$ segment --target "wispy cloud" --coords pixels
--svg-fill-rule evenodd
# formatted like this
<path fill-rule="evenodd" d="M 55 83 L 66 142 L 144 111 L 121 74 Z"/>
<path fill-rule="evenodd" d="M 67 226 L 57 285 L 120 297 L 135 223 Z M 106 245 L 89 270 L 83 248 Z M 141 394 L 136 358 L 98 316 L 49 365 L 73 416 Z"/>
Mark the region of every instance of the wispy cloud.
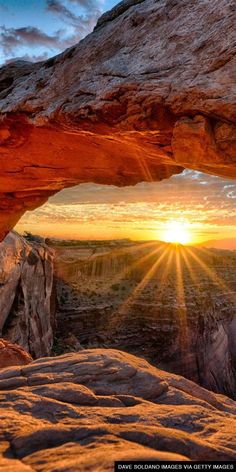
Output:
<path fill-rule="evenodd" d="M 112 231 L 116 229 L 116 236 L 122 237 L 128 235 L 139 238 L 154 238 L 161 234 L 166 224 L 173 219 L 181 220 L 187 222 L 196 240 L 223 235 L 233 236 L 236 223 L 236 217 L 234 200 L 229 197 L 229 192 L 236 191 L 236 182 L 189 171 L 185 171 L 182 175 L 174 176 L 168 180 L 157 183 L 143 183 L 133 187 L 128 187 L 121 189 L 114 187 L 89 184 L 84 184 L 61 192 L 50 199 L 48 203 L 36 211 L 25 216 L 22 220 L 20 228 L 34 226 L 32 230 L 40 232 L 44 231 L 43 225 L 54 234 L 63 236 L 63 231 L 68 233 L 73 227 L 73 234 L 78 238 L 87 231 L 87 238 L 98 231 L 104 238 L 113 235 Z"/>
<path fill-rule="evenodd" d="M 99 5 L 96 1 L 92 0 L 80 0 L 72 2 L 79 7 L 82 7 L 83 11 L 83 14 L 74 11 L 66 5 L 63 1 L 59 0 L 46 0 L 46 7 L 47 11 L 59 16 L 59 17 L 63 22 L 68 23 L 75 28 L 74 35 L 75 36 L 86 34 L 90 32 L 102 12 L 101 11 Z"/>
<path fill-rule="evenodd" d="M 68 22 L 73 25 L 76 26 L 78 23 L 78 16 L 76 15 L 70 10 L 61 2 L 58 0 L 47 0 L 46 4 L 47 4 L 46 10 L 57 15 L 59 15 L 62 20 Z"/>
<path fill-rule="evenodd" d="M 44 9 L 45 17 L 49 15 L 54 15 L 55 19 L 49 32 L 36 26 L 10 27 L 3 24 L 0 27 L 0 52 L 1 60 L 9 61 L 13 58 L 18 58 L 35 61 L 42 60 L 62 51 L 78 42 L 92 30 L 98 18 L 102 14 L 100 0 L 46 0 Z M 57 25 L 57 30 L 51 31 L 53 24 Z"/>
<path fill-rule="evenodd" d="M 79 6 L 81 6 L 88 9 L 92 7 L 96 7 L 95 8 L 98 6 L 98 2 L 95 0 L 68 0 L 69 2 L 70 3 Z"/>
<path fill-rule="evenodd" d="M 42 31 L 38 28 L 30 26 L 18 28 L 7 28 L 4 26 L 0 26 L 0 35 L 1 47 L 3 51 L 6 55 L 12 55 L 16 51 L 18 47 L 23 45 L 30 46 L 45 46 L 50 49 L 56 48 L 60 45 L 61 41 L 60 34 L 62 32 L 58 31 L 53 35 L 49 35 Z"/>
<path fill-rule="evenodd" d="M 34 54 L 30 55 L 31 54 L 26 54 L 19 56 L 7 59 L 4 64 L 8 64 L 13 62 L 17 60 L 20 60 L 30 62 L 39 62 L 47 60 L 49 57 L 48 51 L 47 53 L 45 50 L 45 53 L 38 55 Z"/>

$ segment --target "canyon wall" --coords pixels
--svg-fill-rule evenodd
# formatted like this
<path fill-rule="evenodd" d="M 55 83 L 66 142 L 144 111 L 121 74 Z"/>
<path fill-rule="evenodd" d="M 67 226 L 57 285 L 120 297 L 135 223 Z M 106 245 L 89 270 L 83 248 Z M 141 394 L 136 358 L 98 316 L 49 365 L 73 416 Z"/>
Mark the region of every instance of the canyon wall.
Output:
<path fill-rule="evenodd" d="M 194 256 L 200 258 L 200 264 L 207 266 L 208 274 L 196 261 L 184 247 L 174 250 L 166 244 L 155 243 L 149 244 L 128 243 L 124 246 L 110 247 L 105 241 L 103 247 L 92 242 L 90 247 L 56 247 L 55 269 L 58 280 L 57 285 L 58 304 L 57 309 L 58 327 L 56 336 L 59 344 L 66 350 L 78 349 L 78 341 L 85 347 L 94 347 L 101 346 L 122 349 L 147 359 L 152 363 L 164 369 L 184 376 L 213 391 L 220 392 L 235 398 L 236 386 L 235 337 L 236 317 L 235 311 L 236 289 L 235 277 L 236 273 L 236 253 L 232 251 L 223 251 L 192 249 Z M 178 272 L 181 276 L 181 282 L 176 274 L 176 257 L 181 261 Z M 186 265 L 185 258 L 192 269 L 190 273 Z M 184 291 L 181 297 L 181 283 Z M 66 324 L 68 333 L 63 330 Z M 167 264 L 172 256 L 172 263 Z M 224 274 L 224 280 L 219 278 Z M 162 263 L 158 263 L 162 256 Z"/>
<path fill-rule="evenodd" d="M 55 323 L 55 308 L 53 300 L 53 252 L 42 243 L 32 242 L 27 241 L 16 233 L 11 232 L 0 245 L 0 336 L 7 340 L 20 345 L 34 357 L 46 356 L 50 354 L 53 342 L 53 331 Z"/>
<path fill-rule="evenodd" d="M 59 55 L 46 61 L 34 64 L 18 61 L 6 65 L 0 69 L 0 157 L 1 161 L 0 180 L 0 238 L 4 236 L 26 210 L 39 206 L 52 194 L 63 188 L 83 182 L 95 182 L 103 184 L 132 185 L 138 182 L 159 180 L 180 172 L 185 167 L 232 178 L 236 178 L 235 155 L 236 132 L 235 85 L 234 75 L 235 65 L 234 34 L 236 17 L 234 0 L 158 0 L 125 0 L 99 19 L 96 29 L 78 44 Z"/>
<path fill-rule="evenodd" d="M 134 295 L 137 286 L 149 270 L 156 258 L 149 257 L 150 250 L 149 246 L 139 244 L 118 248 L 100 247 L 97 253 L 94 248 L 56 248 L 57 310 L 53 277 L 53 264 L 54 250 L 48 248 L 44 244 L 26 240 L 15 233 L 10 233 L 0 245 L 1 280 L 0 291 L 0 307 L 1 311 L 0 326 L 2 337 L 25 348 L 34 358 L 50 355 L 53 344 L 53 338 L 56 331 L 55 354 L 60 344 L 59 352 L 93 346 L 115 347 L 144 357 L 159 367 L 182 375 L 212 390 L 234 397 L 236 389 L 235 336 L 236 321 L 233 298 L 235 291 L 233 261 L 228 269 L 228 259 L 218 253 L 212 253 L 219 270 L 225 272 L 225 281 L 232 290 L 231 294 L 224 293 L 198 269 L 199 284 L 198 291 L 192 284 L 190 279 L 184 273 L 185 299 L 184 308 L 176 297 L 176 288 L 172 278 L 175 267 L 170 268 L 170 278 L 165 281 L 163 298 L 159 298 L 160 282 L 165 265 L 155 272 L 145 288 Z M 142 258 L 146 259 L 145 265 L 139 264 Z M 207 267 L 211 267 L 210 259 Z M 58 325 L 56 330 L 56 316 Z"/>

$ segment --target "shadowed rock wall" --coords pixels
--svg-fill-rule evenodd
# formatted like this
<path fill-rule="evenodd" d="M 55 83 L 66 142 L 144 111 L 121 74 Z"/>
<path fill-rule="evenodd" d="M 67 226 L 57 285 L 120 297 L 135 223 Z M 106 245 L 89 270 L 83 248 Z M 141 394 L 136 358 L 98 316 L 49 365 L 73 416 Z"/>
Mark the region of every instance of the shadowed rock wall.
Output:
<path fill-rule="evenodd" d="M 44 245 L 33 242 L 28 242 L 16 233 L 10 233 L 0 245 L 0 336 L 12 342 L 20 345 L 34 357 L 46 356 L 50 354 L 53 342 L 53 330 L 55 322 L 55 315 L 53 299 L 53 252 Z"/>

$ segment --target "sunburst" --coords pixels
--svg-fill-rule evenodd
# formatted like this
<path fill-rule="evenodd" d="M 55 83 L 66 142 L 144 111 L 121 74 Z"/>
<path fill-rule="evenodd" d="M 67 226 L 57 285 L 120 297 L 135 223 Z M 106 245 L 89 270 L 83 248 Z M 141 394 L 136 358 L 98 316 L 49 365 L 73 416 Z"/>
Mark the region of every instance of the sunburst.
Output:
<path fill-rule="evenodd" d="M 184 278 L 184 273 L 186 269 L 197 295 L 201 295 L 200 291 L 202 275 L 198 271 L 203 271 L 211 281 L 219 287 L 219 291 L 223 292 L 234 305 L 236 304 L 236 298 L 235 294 L 231 292 L 228 286 L 215 270 L 204 261 L 204 254 L 209 252 L 198 249 L 198 256 L 193 248 L 182 245 L 183 241 L 187 241 L 187 235 L 179 231 L 178 235 L 172 235 L 171 241 L 180 244 L 161 244 L 155 248 L 150 243 L 150 248 L 146 247 L 148 253 L 142 257 L 132 265 L 132 269 L 136 269 L 149 261 L 151 263 L 143 275 L 143 277 L 123 301 L 112 317 L 111 324 L 114 329 L 119 329 L 120 325 L 125 323 L 125 319 L 130 315 L 132 305 L 136 303 L 151 280 L 155 279 L 158 280 L 158 286 L 156 292 L 153 296 L 157 301 L 162 302 L 165 295 L 166 285 L 169 274 L 174 274 L 174 279 L 176 298 L 177 303 L 176 307 L 179 318 L 181 348 L 184 354 L 188 349 L 187 338 L 188 320 L 186 302 L 186 290 Z"/>
<path fill-rule="evenodd" d="M 163 233 L 162 237 L 163 241 L 176 244 L 180 244 L 185 245 L 191 242 L 191 235 L 188 226 L 185 222 L 174 220 L 175 221 L 170 221 L 166 223 Z"/>

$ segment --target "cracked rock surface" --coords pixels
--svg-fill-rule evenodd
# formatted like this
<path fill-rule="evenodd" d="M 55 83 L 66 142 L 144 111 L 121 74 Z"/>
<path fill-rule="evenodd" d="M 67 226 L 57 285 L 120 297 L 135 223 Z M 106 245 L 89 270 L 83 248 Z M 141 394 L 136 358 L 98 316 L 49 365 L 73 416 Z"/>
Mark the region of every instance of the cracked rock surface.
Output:
<path fill-rule="evenodd" d="M 35 208 L 47 200 L 48 196 L 65 187 L 84 182 L 120 185 L 132 185 L 138 182 L 163 179 L 181 171 L 185 167 L 232 178 L 236 178 L 235 153 L 236 134 L 235 69 L 235 22 L 236 16 L 234 0 L 158 0 L 125 0 L 99 19 L 96 29 L 78 44 L 54 58 L 35 64 L 19 61 L 7 65 L 0 70 L 0 237 L 4 236 L 26 210 Z"/>
<path fill-rule="evenodd" d="M 222 395 L 214 394 L 183 378 L 154 368 L 144 360 L 120 351 L 95 349 L 53 358 L 40 359 L 26 366 L 3 369 L 0 373 L 0 413 L 2 421 L 0 427 L 1 453 L 0 466 L 5 470 L 35 471 L 89 471 L 93 472 L 112 471 L 114 460 L 138 459 L 161 460 L 232 460 L 236 458 L 235 425 L 236 406 L 234 401 Z"/>
<path fill-rule="evenodd" d="M 53 285 L 53 251 L 43 244 L 35 242 L 29 242 L 15 232 L 11 232 L 0 245 L 0 335 L 9 341 L 18 344 L 34 357 L 38 357 L 50 355 L 53 342 L 53 330 L 55 323 L 54 296 Z M 4 366 L 2 356 L 0 356 L 0 366 Z"/>

